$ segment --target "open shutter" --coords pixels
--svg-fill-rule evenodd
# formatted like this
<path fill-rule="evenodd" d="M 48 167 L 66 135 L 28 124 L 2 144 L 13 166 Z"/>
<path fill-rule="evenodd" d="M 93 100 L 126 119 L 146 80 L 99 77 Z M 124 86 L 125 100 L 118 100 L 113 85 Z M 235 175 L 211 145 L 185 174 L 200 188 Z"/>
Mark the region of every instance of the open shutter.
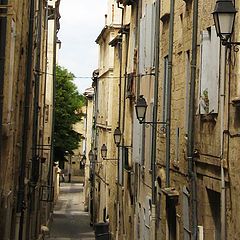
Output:
<path fill-rule="evenodd" d="M 200 85 L 200 114 L 218 113 L 219 88 L 219 69 L 220 47 L 220 41 L 216 34 L 215 27 L 214 26 L 202 32 L 201 55 Z"/>

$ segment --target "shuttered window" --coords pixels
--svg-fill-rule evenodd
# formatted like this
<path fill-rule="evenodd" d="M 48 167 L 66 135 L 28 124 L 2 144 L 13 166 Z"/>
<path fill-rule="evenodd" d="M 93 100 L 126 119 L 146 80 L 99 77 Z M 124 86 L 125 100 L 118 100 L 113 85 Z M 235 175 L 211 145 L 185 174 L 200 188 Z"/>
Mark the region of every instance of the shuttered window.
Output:
<path fill-rule="evenodd" d="M 163 90 L 163 98 L 162 102 L 163 100 L 162 107 L 163 105 L 162 113 L 163 115 L 162 120 L 164 122 L 166 122 L 166 114 L 167 104 L 167 100 L 168 84 L 169 86 L 168 81 L 168 57 L 167 55 L 164 59 L 164 73 Z"/>
<path fill-rule="evenodd" d="M 144 74 L 148 71 L 153 68 L 154 64 L 154 52 L 155 32 L 155 14 L 156 10 L 155 7 L 155 3 L 151 4 L 147 4 L 145 7 L 144 11 L 145 11 L 141 19 L 140 20 L 140 36 L 139 57 L 139 70 L 140 74 Z"/>
<path fill-rule="evenodd" d="M 134 115 L 133 134 L 133 161 L 139 163 L 139 164 L 143 164 L 142 153 L 143 151 L 142 144 L 143 128 L 143 124 L 139 124 L 139 122 L 136 117 L 136 115 Z"/>
<path fill-rule="evenodd" d="M 120 147 L 119 152 L 119 165 L 118 172 L 119 170 L 118 175 L 118 183 L 121 185 L 123 185 L 123 168 L 124 160 L 123 153 L 123 149 L 124 148 Z"/>
<path fill-rule="evenodd" d="M 201 54 L 200 77 L 200 99 L 199 104 L 200 114 L 218 113 L 219 89 L 219 69 L 220 47 L 220 41 L 216 34 L 216 31 L 214 25 L 208 29 L 202 32 L 201 49 Z"/>
<path fill-rule="evenodd" d="M 190 226 L 189 219 L 189 192 L 185 185 L 183 188 L 183 216 L 184 232 L 184 240 L 190 240 L 191 238 Z"/>

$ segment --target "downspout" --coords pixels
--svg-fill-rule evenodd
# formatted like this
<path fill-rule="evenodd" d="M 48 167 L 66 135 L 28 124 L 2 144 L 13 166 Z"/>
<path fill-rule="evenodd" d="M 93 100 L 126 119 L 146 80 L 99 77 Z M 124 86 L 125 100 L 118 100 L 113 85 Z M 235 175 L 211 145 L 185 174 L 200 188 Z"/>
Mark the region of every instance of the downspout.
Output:
<path fill-rule="evenodd" d="M 197 224 L 197 199 L 196 178 L 194 158 L 194 123 L 195 103 L 194 105 L 195 97 L 195 91 L 196 75 L 197 53 L 197 45 L 198 23 L 198 0 L 194 0 L 193 17 L 193 21 L 192 44 L 192 50 L 191 71 L 191 75 L 189 99 L 189 108 L 188 131 L 187 151 L 188 165 L 188 172 L 191 184 L 190 182 L 191 187 L 190 188 L 192 193 L 191 202 L 191 214 L 192 220 L 191 218 L 192 226 L 192 232 L 191 232 L 193 240 L 197 240 L 198 233 Z"/>
<path fill-rule="evenodd" d="M 120 65 L 119 80 L 119 105 L 118 126 L 120 129 L 121 123 L 120 125 L 121 119 L 121 94 L 122 90 L 121 92 L 122 84 L 122 41 L 118 43 L 119 45 L 118 44 L 119 50 L 119 61 Z M 118 8 L 122 10 L 121 27 L 122 30 L 123 28 L 123 22 L 124 12 L 124 8 L 122 7 L 120 7 L 120 3 L 118 2 L 117 4 Z M 123 36 L 122 32 L 121 31 L 121 40 Z"/>
<path fill-rule="evenodd" d="M 127 82 L 126 84 L 127 78 L 127 72 L 128 60 L 129 42 L 129 31 L 124 31 L 126 30 L 122 29 L 122 36 L 123 34 L 125 35 L 126 51 L 125 57 L 124 76 L 124 85 L 123 90 L 124 88 L 123 99 L 123 103 L 122 120 L 122 146 L 125 146 L 125 140 L 124 136 L 125 132 L 125 125 L 126 113 L 125 115 L 126 109 L 126 90 Z M 126 233 L 125 228 L 125 222 L 124 217 L 122 212 L 123 224 L 123 235 L 124 237 Z M 122 163 L 123 168 L 123 172 L 122 173 L 124 179 L 124 164 Z M 122 198 L 122 207 L 123 205 L 123 196 Z M 123 151 L 123 148 L 122 149 Z"/>
<path fill-rule="evenodd" d="M 93 148 L 94 157 L 93 162 L 93 186 L 92 199 L 93 205 L 92 211 L 93 211 L 92 215 L 93 223 L 94 225 L 97 221 L 97 216 L 96 197 L 96 165 L 95 161 L 97 160 L 97 154 L 96 150 L 98 138 L 97 129 L 98 110 L 99 92 L 99 77 L 97 77 L 96 81 L 94 98 L 95 102 L 94 115 L 95 119 L 94 124 L 94 131 Z"/>
<path fill-rule="evenodd" d="M 224 119 L 225 113 L 224 109 L 225 103 L 225 86 L 226 60 L 226 51 L 228 50 L 221 46 L 220 49 L 220 101 L 221 121 L 220 135 L 221 141 L 221 150 L 220 157 L 221 165 L 220 163 L 221 171 L 221 240 L 225 240 L 226 234 L 226 203 L 225 196 L 226 198 L 225 179 L 225 175 L 223 163 L 224 159 Z M 228 105 L 229 107 L 230 99 L 230 91 L 228 94 Z M 228 115 L 228 125 L 229 123 L 229 114 Z M 223 69 L 221 66 L 225 66 Z M 229 84 L 230 82 L 230 77 L 229 79 Z M 230 83 L 229 85 L 229 90 L 230 88 Z M 228 126 L 228 131 L 229 129 L 229 124 Z M 229 109 L 228 108 L 228 113 L 229 113 Z"/>
<path fill-rule="evenodd" d="M 53 186 L 53 171 L 54 153 L 54 147 L 55 123 L 55 118 L 56 94 L 56 56 L 57 48 L 56 50 L 57 34 L 57 27 L 56 23 L 57 19 L 56 12 L 56 4 L 55 2 L 54 15 L 54 28 L 53 52 L 53 89 L 52 108 L 52 118 L 51 135 L 50 160 L 49 164 L 48 181 L 48 185 L 52 190 Z M 53 203 L 54 202 L 50 203 L 50 210 L 52 213 L 53 209 Z"/>
<path fill-rule="evenodd" d="M 48 50 L 48 3 L 46 0 L 45 5 L 45 18 L 44 29 L 45 45 L 45 56 L 44 77 L 44 91 L 43 108 L 43 135 L 41 144 L 43 147 L 44 143 L 44 139 L 45 123 L 46 115 L 45 117 L 46 105 L 46 100 L 47 82 L 47 74 L 48 56 L 47 54 Z M 40 181 L 42 181 L 42 172 L 40 172 L 40 177 L 41 177 Z M 42 151 L 42 155 L 44 151 L 44 149 L 43 148 Z"/>
<path fill-rule="evenodd" d="M 38 219 L 38 199 L 37 195 L 38 191 L 36 190 L 38 182 L 39 176 L 39 156 L 38 151 L 39 147 L 38 145 L 38 141 L 39 109 L 39 98 L 40 82 L 39 84 L 40 78 L 40 72 L 41 46 L 41 24 L 42 20 L 41 13 L 42 15 L 41 5 L 41 1 L 38 1 L 37 18 L 37 36 L 35 39 L 37 40 L 36 47 L 36 62 L 34 68 L 34 90 L 33 107 L 32 140 L 32 158 L 31 173 L 31 177 L 29 187 L 30 191 L 29 195 L 30 201 L 30 206 L 27 219 L 27 226 L 30 226 L 30 230 L 27 236 L 34 239 L 37 235 L 38 227 L 37 229 Z"/>
<path fill-rule="evenodd" d="M 160 0 L 156 0 L 156 10 L 155 31 L 155 52 L 154 56 L 155 60 L 155 74 L 154 93 L 153 118 L 153 122 L 156 123 L 157 122 L 158 104 L 158 100 L 159 78 L 159 62 L 160 40 Z M 154 240 L 157 239 L 156 222 L 156 200 L 157 196 L 156 187 L 156 152 L 157 130 L 157 126 L 155 123 L 152 128 L 152 143 L 151 154 L 152 176 L 152 238 L 150 239 Z"/>
<path fill-rule="evenodd" d="M 3 170 L 2 165 L 2 148 L 3 144 L 2 131 L 3 115 L 3 111 L 4 85 L 5 77 L 4 79 L 5 71 L 5 55 L 6 43 L 7 23 L 7 9 L 1 8 L 0 11 L 0 169 Z M 1 182 L 0 185 L 0 203 L 1 205 L 1 201 L 3 192 L 3 187 Z M 9 1 L 5 0 L 0 0 L 0 5 L 7 5 Z M 0 221 L 0 231 L 3 231 L 1 230 L 4 226 L 4 225 L 2 221 L 4 221 L 2 218 Z M 1 214 L 1 210 L 3 209 L 0 209 L 0 216 Z"/>
<path fill-rule="evenodd" d="M 116 227 L 116 240 L 118 240 L 119 235 L 120 219 L 119 213 L 120 209 L 120 201 L 119 182 L 119 177 L 120 179 L 119 172 L 119 164 L 120 158 L 119 160 L 120 152 L 120 147 L 118 147 L 118 157 L 117 176 L 117 180 L 118 178 L 117 187 L 117 212 L 116 216 L 117 220 Z M 119 109 L 118 122 L 118 126 L 120 130 L 121 128 L 121 105 L 122 81 L 122 42 L 120 42 L 119 45 L 119 55 L 120 53 L 119 59 L 120 63 L 119 82 Z M 124 8 L 120 6 L 119 1 L 117 4 L 118 8 L 122 10 L 121 27 L 121 29 L 123 29 L 124 13 Z M 122 37 L 122 32 L 121 34 L 121 39 Z"/>
<path fill-rule="evenodd" d="M 2 136 L 2 131 L 3 113 L 3 101 L 4 95 L 3 97 L 4 89 L 4 83 L 5 77 L 4 79 L 5 69 L 5 54 L 6 44 L 7 24 L 7 9 L 1 8 L 0 11 L 0 56 L 0 166 L 1 168 L 0 169 L 2 169 L 1 165 L 2 161 L 2 145 L 3 141 Z M 0 5 L 6 5 L 8 4 L 8 0 L 0 0 Z M 2 193 L 1 185 L 0 188 L 0 197 Z"/>
<path fill-rule="evenodd" d="M 44 28 L 45 44 L 45 56 L 44 77 L 44 91 L 43 108 L 43 131 L 42 129 L 43 134 L 41 144 L 42 147 L 44 144 L 45 122 L 45 118 L 46 118 L 45 114 L 46 108 L 46 100 L 47 82 L 47 73 L 48 57 L 48 53 L 47 55 L 48 49 L 48 3 L 46 0 L 45 5 L 45 19 Z M 40 176 L 40 184 L 42 184 L 42 165 L 41 163 Z M 41 155 L 43 156 L 45 149 L 42 149 L 41 151 Z"/>
<path fill-rule="evenodd" d="M 39 102 L 40 80 L 40 73 L 41 47 L 41 42 L 42 34 L 41 30 L 42 20 L 42 5 L 40 0 L 38 3 L 38 26 L 37 35 L 38 33 L 37 40 L 37 57 L 35 67 L 35 74 L 34 102 L 34 107 L 33 120 L 32 147 L 32 159 L 31 180 L 31 187 L 33 188 L 31 193 L 31 197 L 33 201 L 32 203 L 31 201 L 31 211 L 33 211 L 34 213 L 35 208 L 34 203 L 35 205 L 35 189 L 38 181 L 39 175 L 39 166 L 38 145 L 38 135 L 39 113 Z"/>
<path fill-rule="evenodd" d="M 34 21 L 34 17 L 35 1 L 31 0 L 30 4 L 29 26 L 28 43 L 27 64 L 25 85 L 24 102 L 24 111 L 23 124 L 22 128 L 23 130 L 22 141 L 22 145 L 20 157 L 20 165 L 19 163 L 20 168 L 19 183 L 17 198 L 16 221 L 15 240 L 22 240 L 23 234 L 24 212 L 25 184 L 26 169 L 26 164 L 28 156 L 28 139 L 29 117 L 30 113 L 31 91 L 32 71 L 33 63 L 32 59 L 33 49 L 33 41 Z"/>
<path fill-rule="evenodd" d="M 172 83 L 172 70 L 173 52 L 173 48 L 174 28 L 174 14 L 175 4 L 175 0 L 171 0 L 170 11 L 169 40 L 168 60 L 168 75 L 167 100 L 166 119 L 166 187 L 170 187 L 170 155 L 171 151 L 170 147 L 171 141 L 170 136 L 171 138 L 171 97 L 172 91 L 171 93 Z"/>

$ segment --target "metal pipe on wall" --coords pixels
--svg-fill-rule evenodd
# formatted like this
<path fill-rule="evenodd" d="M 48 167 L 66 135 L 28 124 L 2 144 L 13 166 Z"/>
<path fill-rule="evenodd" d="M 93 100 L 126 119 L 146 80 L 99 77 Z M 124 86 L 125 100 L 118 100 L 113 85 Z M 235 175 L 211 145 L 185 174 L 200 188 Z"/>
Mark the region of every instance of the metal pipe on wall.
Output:
<path fill-rule="evenodd" d="M 56 65 L 57 59 L 56 61 L 57 45 L 57 25 L 56 20 L 57 22 L 56 9 L 57 2 L 55 2 L 54 15 L 54 23 L 53 50 L 53 86 L 52 107 L 52 117 L 51 136 L 51 143 L 50 158 L 48 174 L 48 185 L 52 190 L 53 184 L 53 171 L 54 153 L 54 137 L 55 129 L 54 131 L 55 121 L 55 113 L 56 99 L 55 101 L 56 95 Z M 53 209 L 53 203 L 50 202 L 50 210 L 52 213 Z"/>
<path fill-rule="evenodd" d="M 221 162 L 220 166 L 221 170 L 221 240 L 225 240 L 226 234 L 226 204 L 225 199 L 226 195 L 225 184 L 225 174 L 223 165 L 224 155 L 224 132 L 225 112 L 224 110 L 225 106 L 225 96 L 226 98 L 225 91 L 225 87 L 226 67 L 226 53 L 227 49 L 224 48 L 226 47 L 221 46 L 220 51 L 220 112 L 221 116 L 220 131 L 221 146 L 220 159 Z M 225 66 L 224 68 L 221 66 Z M 229 83 L 229 87 L 230 89 L 230 85 Z M 229 123 L 229 119 L 228 117 L 228 121 Z"/>
<path fill-rule="evenodd" d="M 41 63 L 41 51 L 42 31 L 42 0 L 38 1 L 38 7 L 37 36 L 37 52 L 35 68 L 36 72 L 35 73 L 35 79 L 34 84 L 35 82 L 34 95 L 34 104 L 33 121 L 33 125 L 32 140 L 33 138 L 32 145 L 32 166 L 31 179 L 31 183 L 32 183 L 34 187 L 38 181 L 39 175 L 39 163 L 37 150 L 38 140 L 39 110 L 39 103 L 40 83 L 40 75 L 41 69 L 40 71 Z"/>
<path fill-rule="evenodd" d="M 0 168 L 3 173 L 5 171 L 4 170 L 2 166 L 2 150 L 3 142 L 2 133 L 3 113 L 3 103 L 4 91 L 5 71 L 5 54 L 6 44 L 7 24 L 7 16 L 4 15 L 7 14 L 7 9 L 1 8 L 0 9 Z M 2 184 L 1 177 L 0 180 L 0 205 L 1 203 L 2 195 L 4 190 Z M 0 232 L 3 232 L 3 236 L 5 229 L 2 228 L 4 228 L 5 224 L 1 224 L 4 220 L 0 218 Z M 0 5 L 6 5 L 8 4 L 8 0 L 0 0 Z M 1 210 L 3 209 L 0 209 L 0 216 L 1 214 Z"/>
<path fill-rule="evenodd" d="M 196 196 L 197 198 L 196 185 L 196 177 L 194 161 L 194 123 L 195 103 L 194 105 L 195 97 L 195 91 L 196 75 L 197 53 L 197 45 L 198 23 L 198 0 L 194 0 L 193 13 L 193 20 L 192 43 L 192 48 L 191 71 L 190 91 L 189 96 L 189 108 L 188 131 L 187 151 L 188 165 L 188 172 L 190 180 L 191 197 L 191 201 L 192 231 L 192 238 L 193 240 L 197 240 L 198 231 L 197 226 L 197 201 Z"/>
<path fill-rule="evenodd" d="M 20 165 L 19 185 L 17 197 L 16 221 L 16 225 L 15 240 L 22 240 L 23 233 L 24 215 L 24 209 L 25 187 L 26 165 L 28 154 L 28 135 L 30 108 L 29 103 L 30 105 L 32 74 L 32 70 L 33 62 L 32 58 L 33 50 L 33 45 L 34 17 L 35 1 L 31 0 L 29 8 L 29 25 L 28 46 L 26 76 L 25 82 L 24 103 L 24 111 L 23 124 L 22 145 L 20 159 Z"/>
<path fill-rule="evenodd" d="M 120 210 L 120 202 L 119 181 L 120 176 L 119 173 L 119 167 L 120 167 L 119 163 L 120 159 L 119 160 L 120 154 L 120 149 L 118 146 L 118 154 L 117 159 L 118 157 L 117 174 L 117 203 L 116 226 L 116 239 L 118 239 L 119 235 L 120 216 L 119 212 Z M 118 44 L 119 50 L 119 62 L 120 66 L 119 75 L 119 107 L 118 126 L 120 130 L 121 124 L 121 109 L 122 103 L 121 105 L 122 85 L 122 42 L 119 42 Z M 121 26 L 121 30 L 123 28 L 124 12 L 124 8 L 120 6 L 119 1 L 117 4 L 118 8 L 122 10 Z M 122 37 L 122 32 L 121 34 L 121 39 Z"/>
<path fill-rule="evenodd" d="M 4 85 L 5 77 L 4 79 L 5 71 L 5 55 L 6 43 L 7 23 L 7 16 L 3 16 L 6 14 L 7 14 L 7 9 L 3 8 L 1 8 L 0 11 L 1 15 L 0 16 L 0 166 L 1 168 L 2 160 L 2 131 L 3 111 L 3 97 Z M 9 1 L 5 0 L 0 0 L 0 5 L 7 5 Z M 1 187 L 0 190 L 1 192 Z"/>
<path fill-rule="evenodd" d="M 171 103 L 172 75 L 172 70 L 173 52 L 173 48 L 174 28 L 174 18 L 175 0 L 171 0 L 170 5 L 170 14 L 169 33 L 169 41 L 168 60 L 168 78 L 167 85 L 168 83 L 167 90 L 167 99 L 166 118 L 166 187 L 170 187 L 170 157 L 171 151 L 170 147 L 171 143 Z"/>
<path fill-rule="evenodd" d="M 123 103 L 122 120 L 122 146 L 124 146 L 125 142 L 124 134 L 125 132 L 125 124 L 126 116 L 125 112 L 126 108 L 126 90 L 127 82 L 126 84 L 127 78 L 127 73 L 128 59 L 129 41 L 129 32 L 124 32 L 126 31 L 122 29 L 124 36 L 125 34 L 126 52 L 125 56 L 124 77 L 124 83 L 123 90 L 124 88 L 123 97 Z M 123 230 L 123 235 L 124 237 L 126 233 L 125 230 L 125 224 L 124 215 L 124 211 L 122 211 Z M 122 173 L 122 179 L 124 179 L 124 170 Z M 123 205 L 123 195 L 122 197 L 122 207 Z M 122 163 L 122 166 L 124 166 L 124 163 Z M 122 150 L 123 152 L 123 147 Z M 123 156 L 123 153 L 122 154 Z"/>
<path fill-rule="evenodd" d="M 157 122 L 158 104 L 158 100 L 159 78 L 159 64 L 160 42 L 160 0 L 156 0 L 156 4 L 155 29 L 155 47 L 154 51 L 155 65 L 155 71 L 154 92 L 153 113 L 153 122 L 155 123 Z M 156 187 L 156 152 L 157 130 L 157 125 L 153 125 L 152 130 L 152 143 L 151 154 L 152 176 L 152 236 L 151 240 L 157 239 L 156 222 L 156 200 L 157 196 Z"/>

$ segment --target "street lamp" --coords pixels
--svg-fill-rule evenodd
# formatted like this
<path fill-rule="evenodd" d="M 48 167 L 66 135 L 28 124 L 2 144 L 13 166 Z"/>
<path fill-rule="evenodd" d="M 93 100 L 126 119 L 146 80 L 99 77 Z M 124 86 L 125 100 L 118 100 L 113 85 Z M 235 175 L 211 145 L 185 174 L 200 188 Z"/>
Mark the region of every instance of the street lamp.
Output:
<path fill-rule="evenodd" d="M 218 36 L 219 36 L 222 41 L 222 45 L 230 46 L 231 44 L 236 45 L 240 45 L 240 43 L 238 42 L 232 42 L 228 41 L 231 37 L 234 28 L 235 18 L 237 11 L 234 5 L 233 4 L 232 0 L 217 0 L 213 14 L 217 35 Z"/>
<path fill-rule="evenodd" d="M 103 159 L 103 160 L 112 161 L 116 161 L 119 159 L 111 158 L 106 158 L 107 154 L 107 148 L 106 144 L 103 144 L 101 148 L 101 155 Z M 101 163 L 100 161 L 99 163 Z"/>
<path fill-rule="evenodd" d="M 107 147 L 104 143 L 101 148 L 101 155 L 103 159 L 105 159 L 107 155 Z"/>
<path fill-rule="evenodd" d="M 90 163 L 93 162 L 94 158 L 94 155 L 92 150 L 90 150 L 88 155 Z"/>
<path fill-rule="evenodd" d="M 142 124 L 144 122 L 146 114 L 147 106 L 147 105 L 146 101 L 143 95 L 140 95 L 138 99 L 137 98 L 137 102 L 135 106 L 135 107 L 137 118 L 138 119 L 140 124 Z"/>
<path fill-rule="evenodd" d="M 140 124 L 144 124 L 143 123 L 152 125 L 153 126 L 157 124 L 168 124 L 165 122 L 159 121 L 155 122 L 151 121 L 145 121 L 146 114 L 147 108 L 148 106 L 146 101 L 143 95 L 140 95 L 135 106 L 137 118 Z"/>
<path fill-rule="evenodd" d="M 86 157 L 87 156 L 83 155 L 81 161 L 82 165 L 84 165 L 85 167 L 86 161 Z"/>
<path fill-rule="evenodd" d="M 114 141 L 117 146 L 120 144 L 121 139 L 121 135 L 122 135 L 120 130 L 118 126 L 115 130 L 113 136 L 114 134 Z"/>

